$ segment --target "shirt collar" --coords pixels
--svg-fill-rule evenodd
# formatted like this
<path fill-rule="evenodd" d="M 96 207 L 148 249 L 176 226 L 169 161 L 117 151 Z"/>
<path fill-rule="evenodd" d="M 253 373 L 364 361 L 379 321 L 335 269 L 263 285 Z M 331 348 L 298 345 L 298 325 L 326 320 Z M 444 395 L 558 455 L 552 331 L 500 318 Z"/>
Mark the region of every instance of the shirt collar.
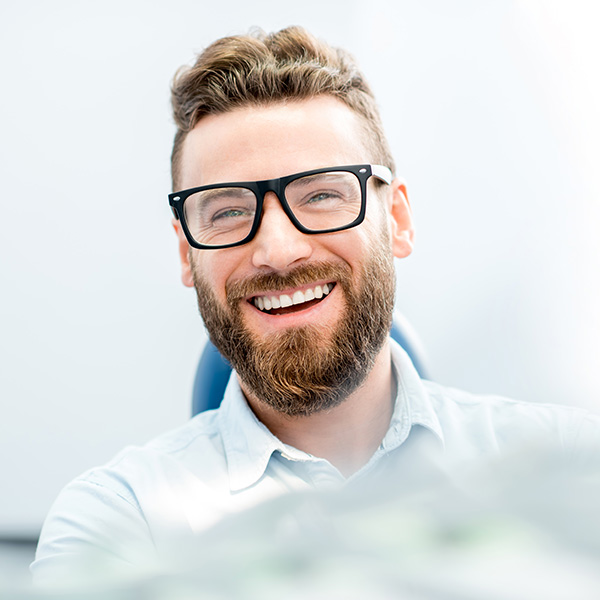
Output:
<path fill-rule="evenodd" d="M 277 451 L 295 460 L 307 460 L 311 457 L 303 452 L 285 444 L 271 433 L 257 418 L 249 406 L 240 388 L 235 370 L 231 376 L 219 412 L 219 426 L 222 436 L 229 474 L 230 488 L 233 492 L 248 488 L 257 482 L 265 473 L 273 452 Z M 407 438 L 413 425 L 420 425 L 432 431 L 439 439 L 443 446 L 444 441 L 441 426 L 426 390 L 408 355 L 394 340 L 390 339 L 391 359 L 397 382 L 397 396 L 389 428 L 382 442 L 383 449 L 387 452 L 399 447 Z"/>
<path fill-rule="evenodd" d="M 389 342 L 393 367 L 396 379 L 397 387 L 396 399 L 390 425 L 382 443 L 383 448 L 387 451 L 395 449 L 405 441 L 414 425 L 419 425 L 431 431 L 444 447 L 444 439 L 442 428 L 428 393 L 410 358 L 404 349 L 394 340 L 390 338 Z"/>
<path fill-rule="evenodd" d="M 235 371 L 233 371 L 226 389 L 222 404 L 219 410 L 219 426 L 222 436 L 227 463 L 231 490 L 235 492 L 251 486 L 261 478 L 266 469 L 272 454 L 277 450 L 283 451 L 286 446 L 267 429 L 257 418 L 249 406 L 240 387 Z"/>

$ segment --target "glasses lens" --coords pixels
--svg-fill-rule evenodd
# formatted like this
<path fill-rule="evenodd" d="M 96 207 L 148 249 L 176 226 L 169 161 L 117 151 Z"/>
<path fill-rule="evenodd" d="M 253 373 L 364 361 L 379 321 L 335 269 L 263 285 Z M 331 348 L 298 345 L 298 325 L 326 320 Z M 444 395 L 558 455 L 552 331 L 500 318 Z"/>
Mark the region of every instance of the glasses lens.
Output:
<path fill-rule="evenodd" d="M 306 228 L 315 231 L 320 231 L 339 228 L 350 224 L 356 220 L 360 213 L 362 201 L 360 181 L 352 172 L 332 171 L 304 177 L 294 180 L 288 184 L 285 190 L 286 199 L 297 220 Z"/>
<path fill-rule="evenodd" d="M 241 241 L 249 235 L 255 218 L 257 201 L 253 192 L 249 189 L 234 187 L 225 187 L 201 191 L 187 197 L 184 203 L 184 214 L 186 223 L 193 238 L 200 244 L 217 246 L 236 243 Z"/>

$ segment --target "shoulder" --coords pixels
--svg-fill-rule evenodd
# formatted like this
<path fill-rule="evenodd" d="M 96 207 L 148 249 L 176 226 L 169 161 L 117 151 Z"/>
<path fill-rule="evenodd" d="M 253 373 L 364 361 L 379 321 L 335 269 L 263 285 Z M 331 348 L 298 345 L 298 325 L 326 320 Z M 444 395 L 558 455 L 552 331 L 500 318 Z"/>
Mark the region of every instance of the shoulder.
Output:
<path fill-rule="evenodd" d="M 218 423 L 218 411 L 211 411 L 200 415 L 178 428 L 161 435 L 144 445 L 127 447 L 104 465 L 92 468 L 70 482 L 59 494 L 44 523 L 32 571 L 37 581 L 54 578 L 53 571 L 77 572 L 80 566 L 78 558 L 94 556 L 94 560 L 106 560 L 123 565 L 151 559 L 160 544 L 166 521 L 174 532 L 185 532 L 189 530 L 189 511 L 177 494 L 177 490 L 185 490 L 197 505 L 217 505 L 221 498 L 215 498 L 214 487 L 228 490 L 226 466 Z"/>
<path fill-rule="evenodd" d="M 181 426 L 157 436 L 145 444 L 128 446 L 103 465 L 89 469 L 71 483 L 88 482 L 99 486 L 107 485 L 122 494 L 129 500 L 134 501 L 133 495 L 130 497 L 131 477 L 148 476 L 151 472 L 156 476 L 161 468 L 173 467 L 177 464 L 186 465 L 192 457 L 203 456 L 204 461 L 221 456 L 224 451 L 218 421 L 218 411 L 208 411 L 195 417 Z"/>
<path fill-rule="evenodd" d="M 423 381 L 446 438 L 451 442 L 474 440 L 478 445 L 499 448 L 527 446 L 538 442 L 542 444 L 552 443 L 564 450 L 574 451 L 578 447 L 598 447 L 600 436 L 600 417 L 582 408 L 545 403 L 538 403 L 515 400 L 500 396 L 474 394 L 428 381 Z"/>
<path fill-rule="evenodd" d="M 86 484 L 97 488 L 97 494 L 103 491 L 111 495 L 115 494 L 138 509 L 143 501 L 142 492 L 145 488 L 183 479 L 191 472 L 202 479 L 202 470 L 212 471 L 224 466 L 225 461 L 222 437 L 219 425 L 219 410 L 203 412 L 181 426 L 162 434 L 143 445 L 126 447 L 104 465 L 92 468 L 81 475 L 67 486 L 65 490 Z"/>
<path fill-rule="evenodd" d="M 500 419 L 504 416 L 511 419 L 535 420 L 536 419 L 560 422 L 577 421 L 588 418 L 592 420 L 600 418 L 587 410 L 577 407 L 541 402 L 530 402 L 508 398 L 503 396 L 484 394 L 477 394 L 424 380 L 423 383 L 437 411 L 443 412 L 455 412 L 459 413 L 489 415 Z"/>

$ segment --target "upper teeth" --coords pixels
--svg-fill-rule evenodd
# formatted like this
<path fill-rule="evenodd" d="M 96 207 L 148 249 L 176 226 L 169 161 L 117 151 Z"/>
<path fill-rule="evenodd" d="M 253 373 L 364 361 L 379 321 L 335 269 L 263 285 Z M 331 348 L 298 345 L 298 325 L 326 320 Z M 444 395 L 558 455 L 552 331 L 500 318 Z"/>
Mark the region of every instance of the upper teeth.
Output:
<path fill-rule="evenodd" d="M 255 306 L 261 310 L 269 310 L 279 308 L 283 308 L 307 302 L 316 298 L 319 299 L 328 294 L 333 288 L 333 284 L 324 284 L 323 286 L 319 285 L 308 289 L 303 292 L 299 291 L 294 292 L 292 296 L 286 294 L 282 294 L 278 296 L 256 296 L 253 300 Z"/>

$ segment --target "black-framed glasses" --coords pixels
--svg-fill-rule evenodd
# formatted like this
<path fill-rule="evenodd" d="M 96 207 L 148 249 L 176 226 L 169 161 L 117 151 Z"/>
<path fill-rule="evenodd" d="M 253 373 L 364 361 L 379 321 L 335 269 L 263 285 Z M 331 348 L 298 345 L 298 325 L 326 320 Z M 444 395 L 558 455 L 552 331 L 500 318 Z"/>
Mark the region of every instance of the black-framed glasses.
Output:
<path fill-rule="evenodd" d="M 190 245 L 199 249 L 219 249 L 241 245 L 252 240 L 259 228 L 262 216 L 264 196 L 268 192 L 274 192 L 287 216 L 298 230 L 306 234 L 332 233 L 358 226 L 364 219 L 366 211 L 367 181 L 372 176 L 387 184 L 392 182 L 392 172 L 387 166 L 362 164 L 356 165 L 331 167 L 302 172 L 275 179 L 249 182 L 220 183 L 193 188 L 169 194 L 169 203 L 176 219 L 180 220 L 183 230 Z"/>

